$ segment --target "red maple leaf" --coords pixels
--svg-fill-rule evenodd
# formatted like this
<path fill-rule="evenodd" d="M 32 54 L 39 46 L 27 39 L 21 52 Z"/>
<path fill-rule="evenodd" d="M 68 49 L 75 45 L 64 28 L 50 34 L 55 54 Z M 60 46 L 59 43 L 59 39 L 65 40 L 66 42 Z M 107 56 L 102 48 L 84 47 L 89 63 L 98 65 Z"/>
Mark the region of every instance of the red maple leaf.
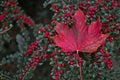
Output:
<path fill-rule="evenodd" d="M 74 15 L 73 17 L 74 21 L 73 27 L 71 28 L 66 24 L 61 23 L 57 22 L 56 23 L 56 33 L 57 31 L 58 35 L 53 36 L 53 40 L 56 44 L 58 46 L 61 48 L 61 51 L 66 52 L 76 51 L 85 52 L 92 53 L 97 51 L 98 47 L 100 47 L 103 43 L 104 45 L 104 43 L 106 39 L 109 35 L 107 34 L 102 34 L 101 31 L 102 24 L 100 22 L 100 18 L 96 21 L 92 22 L 88 27 L 86 24 L 86 18 L 82 11 L 79 9 Z"/>

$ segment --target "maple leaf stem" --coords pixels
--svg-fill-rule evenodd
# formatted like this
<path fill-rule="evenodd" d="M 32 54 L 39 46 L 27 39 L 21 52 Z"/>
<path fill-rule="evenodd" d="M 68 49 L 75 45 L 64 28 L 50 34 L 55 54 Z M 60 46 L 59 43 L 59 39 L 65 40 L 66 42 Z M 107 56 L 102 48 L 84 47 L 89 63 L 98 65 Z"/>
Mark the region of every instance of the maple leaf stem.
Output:
<path fill-rule="evenodd" d="M 82 80 L 82 65 L 80 64 L 79 68 L 80 66 L 80 80 Z M 76 51 L 78 56 L 79 56 L 78 52 L 79 53 L 78 49 L 77 51 Z"/>
<path fill-rule="evenodd" d="M 82 66 L 80 66 L 80 80 L 82 80 Z"/>

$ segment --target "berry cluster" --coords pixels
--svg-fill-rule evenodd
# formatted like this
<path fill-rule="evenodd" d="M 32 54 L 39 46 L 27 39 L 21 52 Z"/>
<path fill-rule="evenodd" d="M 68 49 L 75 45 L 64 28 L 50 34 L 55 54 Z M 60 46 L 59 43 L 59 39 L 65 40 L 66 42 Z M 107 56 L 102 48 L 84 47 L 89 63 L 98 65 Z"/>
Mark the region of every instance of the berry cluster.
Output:
<path fill-rule="evenodd" d="M 109 69 L 111 69 L 113 65 L 111 58 L 110 53 L 106 53 L 108 52 L 104 49 L 102 49 L 99 51 L 103 54 L 100 55 L 103 57 L 103 63 L 104 61 L 107 65 Z"/>
<path fill-rule="evenodd" d="M 33 42 L 32 42 L 30 46 L 28 47 L 28 51 L 24 53 L 24 56 L 28 56 L 34 53 L 33 52 L 33 51 L 37 51 L 38 49 L 37 50 L 38 44 L 38 40 L 37 40 Z"/>

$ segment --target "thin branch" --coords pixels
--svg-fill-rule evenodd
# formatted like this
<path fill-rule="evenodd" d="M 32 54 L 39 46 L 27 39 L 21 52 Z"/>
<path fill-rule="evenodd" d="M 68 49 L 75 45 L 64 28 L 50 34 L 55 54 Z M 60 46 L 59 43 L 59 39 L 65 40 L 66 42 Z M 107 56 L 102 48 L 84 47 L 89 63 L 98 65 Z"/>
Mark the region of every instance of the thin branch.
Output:
<path fill-rule="evenodd" d="M 105 75 L 102 76 L 108 77 L 113 80 L 119 80 L 111 76 Z"/>
<path fill-rule="evenodd" d="M 10 30 L 12 27 L 9 28 L 5 30 L 0 32 L 0 34 L 3 34 Z"/>
<path fill-rule="evenodd" d="M 8 76 L 4 74 L 2 76 L 7 78 L 11 80 L 15 80 L 9 76 Z"/>
<path fill-rule="evenodd" d="M 61 0 L 63 5 L 63 6 L 67 6 L 67 5 L 64 0 Z"/>

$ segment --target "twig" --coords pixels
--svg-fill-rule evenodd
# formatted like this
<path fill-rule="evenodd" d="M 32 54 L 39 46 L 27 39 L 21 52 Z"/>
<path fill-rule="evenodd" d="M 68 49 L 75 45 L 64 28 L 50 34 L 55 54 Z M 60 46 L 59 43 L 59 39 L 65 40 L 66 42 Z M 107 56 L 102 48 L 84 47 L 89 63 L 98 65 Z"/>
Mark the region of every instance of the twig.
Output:
<path fill-rule="evenodd" d="M 119 80 L 111 76 L 105 75 L 102 76 L 108 77 L 113 80 Z"/>
<path fill-rule="evenodd" d="M 11 80 L 15 80 L 9 76 L 3 74 L 2 76 L 7 78 Z"/>
<path fill-rule="evenodd" d="M 61 0 L 63 5 L 63 6 L 67 6 L 67 5 L 64 0 Z"/>
<path fill-rule="evenodd" d="M 12 27 L 9 28 L 5 30 L 0 32 L 0 34 L 3 34 L 10 30 Z"/>

